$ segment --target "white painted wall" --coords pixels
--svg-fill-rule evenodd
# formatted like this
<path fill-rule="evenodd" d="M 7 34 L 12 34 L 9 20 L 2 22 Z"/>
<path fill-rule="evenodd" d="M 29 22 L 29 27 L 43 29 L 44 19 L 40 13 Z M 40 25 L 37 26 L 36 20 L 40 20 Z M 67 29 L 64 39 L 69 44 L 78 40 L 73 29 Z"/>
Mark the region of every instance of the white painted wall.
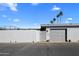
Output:
<path fill-rule="evenodd" d="M 35 43 L 36 41 L 40 41 L 39 40 L 40 31 L 38 30 L 0 30 L 0 42 L 11 42 L 9 41 L 13 42 L 17 41 L 15 42 L 32 42 L 34 39 Z"/>
<path fill-rule="evenodd" d="M 46 31 L 46 40 L 50 40 L 50 28 L 47 28 Z"/>
<path fill-rule="evenodd" d="M 77 42 L 79 39 L 79 28 L 68 28 L 67 31 L 67 40 L 69 40 L 69 39 L 73 42 Z"/>
<path fill-rule="evenodd" d="M 41 42 L 46 41 L 46 31 L 40 31 L 40 40 Z"/>
<path fill-rule="evenodd" d="M 35 33 L 36 31 L 36 37 L 35 42 L 39 42 L 40 40 L 40 30 L 36 30 Z"/>

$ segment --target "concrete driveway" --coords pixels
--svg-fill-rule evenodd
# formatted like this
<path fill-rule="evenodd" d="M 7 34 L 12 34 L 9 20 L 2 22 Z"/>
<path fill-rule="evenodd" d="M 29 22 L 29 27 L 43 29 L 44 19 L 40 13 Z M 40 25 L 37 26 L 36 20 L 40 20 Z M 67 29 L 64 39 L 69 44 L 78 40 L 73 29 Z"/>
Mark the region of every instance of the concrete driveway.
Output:
<path fill-rule="evenodd" d="M 0 43 L 0 56 L 79 56 L 79 43 L 18 43 L 14 44 L 6 43 Z"/>

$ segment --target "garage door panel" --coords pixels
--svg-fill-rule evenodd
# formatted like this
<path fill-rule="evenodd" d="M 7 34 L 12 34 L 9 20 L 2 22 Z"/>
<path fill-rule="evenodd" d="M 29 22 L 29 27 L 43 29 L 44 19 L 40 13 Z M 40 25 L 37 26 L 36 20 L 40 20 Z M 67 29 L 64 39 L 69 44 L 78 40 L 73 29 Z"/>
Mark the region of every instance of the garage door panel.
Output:
<path fill-rule="evenodd" d="M 79 40 L 79 28 L 68 28 L 67 31 L 67 39 L 72 41 L 73 42 L 78 42 Z"/>
<path fill-rule="evenodd" d="M 50 41 L 57 42 L 64 42 L 65 40 L 65 30 L 51 30 L 50 33 Z"/>

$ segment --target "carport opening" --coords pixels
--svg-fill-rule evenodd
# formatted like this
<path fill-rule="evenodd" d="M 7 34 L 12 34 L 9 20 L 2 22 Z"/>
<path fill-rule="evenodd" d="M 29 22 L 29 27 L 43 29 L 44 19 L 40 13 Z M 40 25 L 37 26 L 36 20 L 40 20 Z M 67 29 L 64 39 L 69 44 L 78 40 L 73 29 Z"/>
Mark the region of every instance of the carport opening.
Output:
<path fill-rule="evenodd" d="M 67 37 L 67 29 L 65 29 L 65 42 L 68 42 Z"/>
<path fill-rule="evenodd" d="M 46 31 L 46 27 L 41 27 L 40 31 Z"/>

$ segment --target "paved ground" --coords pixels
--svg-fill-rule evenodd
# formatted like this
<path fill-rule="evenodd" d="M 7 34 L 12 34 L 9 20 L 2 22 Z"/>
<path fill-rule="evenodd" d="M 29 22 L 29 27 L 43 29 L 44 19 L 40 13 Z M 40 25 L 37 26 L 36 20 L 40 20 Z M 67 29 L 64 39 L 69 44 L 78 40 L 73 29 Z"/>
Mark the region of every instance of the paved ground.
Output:
<path fill-rule="evenodd" d="M 35 44 L 31 43 L 18 43 L 14 44 L 10 43 L 0 43 L 0 56 L 79 56 L 79 43 L 33 43 Z"/>

